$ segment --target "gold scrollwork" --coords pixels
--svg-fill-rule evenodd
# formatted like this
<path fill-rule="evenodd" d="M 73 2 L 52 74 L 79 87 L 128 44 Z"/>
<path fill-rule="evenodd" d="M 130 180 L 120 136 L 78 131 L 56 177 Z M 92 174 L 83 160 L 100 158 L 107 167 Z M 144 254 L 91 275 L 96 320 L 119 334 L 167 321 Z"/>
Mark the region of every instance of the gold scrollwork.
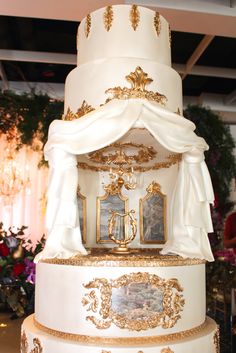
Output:
<path fill-rule="evenodd" d="M 160 16 L 159 12 L 156 12 L 154 18 L 154 26 L 158 37 L 160 35 L 161 29 L 161 23 Z"/>
<path fill-rule="evenodd" d="M 104 20 L 104 24 L 106 31 L 109 31 L 112 26 L 113 18 L 113 11 L 112 6 L 107 6 L 105 10 L 103 18 Z"/>
<path fill-rule="evenodd" d="M 122 165 L 127 164 L 129 165 L 135 162 L 139 164 L 148 162 L 154 158 L 157 154 L 156 150 L 151 146 L 146 146 L 142 144 L 138 144 L 133 142 L 129 142 L 121 143 L 116 142 L 108 146 L 97 151 L 89 153 L 88 157 L 92 162 L 102 164 L 107 164 L 114 163 L 112 164 Z M 134 150 L 133 154 L 129 153 L 125 153 L 130 149 Z M 113 150 L 109 153 L 110 148 Z M 112 153 L 114 148 L 116 150 Z"/>
<path fill-rule="evenodd" d="M 90 112 L 96 110 L 91 105 L 87 105 L 89 104 L 84 100 L 82 103 L 82 104 L 78 109 L 76 113 L 72 113 L 74 112 L 68 107 L 66 114 L 62 116 L 62 120 L 70 121 L 73 120 L 81 118 L 84 115 L 89 113 Z"/>
<path fill-rule="evenodd" d="M 28 348 L 29 346 L 27 336 L 25 332 L 26 331 L 22 331 L 21 335 L 20 348 L 20 352 L 23 353 L 28 353 Z"/>
<path fill-rule="evenodd" d="M 92 15 L 88 14 L 85 21 L 85 36 L 88 37 L 91 29 L 91 16 Z"/>
<path fill-rule="evenodd" d="M 107 103 L 113 99 L 125 99 L 136 98 L 145 99 L 159 103 L 165 105 L 167 98 L 163 95 L 158 92 L 155 92 L 146 90 L 145 86 L 153 81 L 153 79 L 149 78 L 147 73 L 144 72 L 142 68 L 138 66 L 135 71 L 126 76 L 126 80 L 131 83 L 131 88 L 123 87 L 124 88 L 118 87 L 110 88 L 105 91 L 105 93 L 109 93 L 113 95 L 113 97 L 107 99 L 105 103 Z"/>
<path fill-rule="evenodd" d="M 38 338 L 34 338 L 33 341 L 34 348 L 29 352 L 31 353 L 43 353 L 43 348 L 39 339 Z"/>
<path fill-rule="evenodd" d="M 97 292 L 97 300 L 99 297 L 99 290 L 100 292 L 100 309 L 95 312 L 100 315 L 100 319 L 92 315 L 85 318 L 94 324 L 99 329 L 106 329 L 110 327 L 112 323 L 122 329 L 128 329 L 138 331 L 150 329 L 159 326 L 165 329 L 174 327 L 176 323 L 181 317 L 180 313 L 183 309 L 185 302 L 182 294 L 183 290 L 177 279 L 173 278 L 168 280 L 163 279 L 156 275 L 145 272 L 138 272 L 124 275 L 116 279 L 108 280 L 104 278 L 96 278 L 83 286 L 87 289 L 95 289 Z M 163 292 L 163 300 L 162 304 L 163 310 L 156 312 L 152 315 L 142 316 L 142 318 L 134 319 L 131 318 L 127 315 L 119 313 L 112 309 L 112 290 L 124 287 L 128 287 L 134 284 L 144 284 L 149 285 L 154 288 L 159 289 Z"/>
<path fill-rule="evenodd" d="M 217 328 L 214 334 L 213 338 L 213 342 L 215 347 L 215 351 L 216 353 L 220 353 L 220 335 L 219 326 L 217 326 Z"/>
<path fill-rule="evenodd" d="M 135 32 L 139 24 L 140 18 L 140 12 L 139 14 L 138 6 L 136 5 L 132 5 L 130 12 L 130 19 L 132 27 L 134 30 Z"/>

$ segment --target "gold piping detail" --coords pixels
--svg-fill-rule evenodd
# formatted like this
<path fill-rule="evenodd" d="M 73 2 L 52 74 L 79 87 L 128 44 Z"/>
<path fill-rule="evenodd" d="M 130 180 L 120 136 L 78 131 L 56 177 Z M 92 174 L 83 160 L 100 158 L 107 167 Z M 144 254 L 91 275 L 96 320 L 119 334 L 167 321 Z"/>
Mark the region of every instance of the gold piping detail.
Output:
<path fill-rule="evenodd" d="M 109 253 L 107 249 L 96 248 L 92 248 L 87 256 L 77 255 L 71 258 L 67 259 L 61 259 L 57 258 L 41 260 L 39 261 L 43 263 L 63 265 L 82 266 L 110 267 L 160 267 L 183 266 L 188 266 L 205 264 L 207 262 L 204 260 L 187 258 L 183 258 L 177 255 L 160 255 L 159 252 L 160 249 L 139 249 L 131 248 L 135 252 L 128 255 L 130 256 L 120 255 L 116 255 Z"/>
<path fill-rule="evenodd" d="M 160 16 L 159 12 L 156 12 L 155 15 L 154 20 L 154 24 L 157 35 L 158 36 L 160 35 L 161 29 L 161 25 Z"/>
<path fill-rule="evenodd" d="M 219 326 L 217 326 L 217 328 L 215 332 L 213 337 L 213 341 L 215 348 L 215 353 L 220 353 L 220 337 Z"/>
<path fill-rule="evenodd" d="M 130 19 L 132 27 L 134 30 L 135 32 L 139 24 L 140 18 L 140 12 L 139 14 L 138 6 L 136 5 L 132 5 L 130 12 Z"/>
<path fill-rule="evenodd" d="M 154 80 L 148 76 L 148 74 L 144 72 L 142 68 L 138 66 L 135 70 L 125 77 L 127 81 L 131 84 L 131 88 L 123 87 L 124 88 L 118 87 L 110 88 L 105 91 L 105 93 L 109 93 L 113 95 L 113 97 L 107 99 L 105 103 L 107 103 L 113 99 L 124 99 L 137 98 L 146 99 L 150 101 L 154 101 L 163 105 L 165 105 L 167 100 L 166 96 L 163 95 L 158 92 L 148 91 L 145 86 L 151 83 Z"/>
<path fill-rule="evenodd" d="M 85 21 L 85 36 L 88 38 L 91 28 L 91 16 L 92 15 L 88 14 Z"/>
<path fill-rule="evenodd" d="M 106 31 L 109 31 L 112 26 L 113 18 L 113 11 L 112 6 L 107 6 L 104 13 L 103 17 L 104 21 L 104 24 Z"/>
<path fill-rule="evenodd" d="M 75 341 L 88 344 L 100 344 L 107 345 L 114 344 L 118 346 L 126 345 L 129 346 L 136 345 L 159 344 L 164 343 L 165 345 L 168 341 L 169 344 L 171 341 L 183 339 L 190 337 L 204 330 L 207 326 L 209 319 L 208 319 L 202 324 L 194 328 L 176 333 L 156 336 L 132 337 L 112 337 L 92 336 L 69 333 L 51 329 L 39 323 L 34 316 L 34 323 L 37 328 L 49 334 L 59 338 Z"/>

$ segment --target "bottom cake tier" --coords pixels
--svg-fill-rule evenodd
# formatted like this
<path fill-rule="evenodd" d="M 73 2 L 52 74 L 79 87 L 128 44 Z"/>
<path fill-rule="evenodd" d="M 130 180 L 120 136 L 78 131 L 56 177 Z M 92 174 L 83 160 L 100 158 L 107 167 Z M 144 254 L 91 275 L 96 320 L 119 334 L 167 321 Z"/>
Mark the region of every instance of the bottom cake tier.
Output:
<path fill-rule="evenodd" d="M 118 345 L 116 340 L 116 345 L 111 343 L 108 345 L 104 344 L 106 337 L 104 336 L 97 337 L 97 343 L 94 338 L 93 345 L 84 343 L 82 344 L 76 340 L 76 336 L 73 337 L 69 334 L 67 339 L 66 334 L 51 330 L 50 331 L 43 327 L 39 327 L 34 321 L 34 314 L 25 319 L 22 326 L 21 345 L 21 353 L 32 353 L 36 352 L 43 353 L 112 353 L 200 353 L 219 353 L 219 330 L 217 325 L 211 318 L 206 318 L 205 324 L 198 331 L 194 330 L 186 332 L 182 332 L 178 335 L 166 335 L 155 337 L 155 341 L 153 341 L 151 336 L 148 345 L 146 339 L 143 345 L 141 340 L 137 345 L 137 339 L 134 344 L 132 337 L 125 345 L 122 345 L 122 339 Z"/>

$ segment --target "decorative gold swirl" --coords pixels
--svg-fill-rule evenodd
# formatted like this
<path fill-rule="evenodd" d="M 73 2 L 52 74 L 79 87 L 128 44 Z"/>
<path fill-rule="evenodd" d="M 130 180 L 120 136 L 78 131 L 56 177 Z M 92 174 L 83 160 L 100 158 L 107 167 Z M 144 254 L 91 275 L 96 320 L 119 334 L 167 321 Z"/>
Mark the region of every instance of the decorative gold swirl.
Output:
<path fill-rule="evenodd" d="M 158 37 L 160 35 L 161 29 L 161 23 L 160 16 L 159 12 L 157 12 L 155 13 L 154 22 L 154 26 Z"/>
<path fill-rule="evenodd" d="M 138 6 L 136 5 L 132 5 L 130 12 L 130 19 L 132 27 L 134 30 L 135 32 L 137 28 L 140 20 L 140 14 L 138 8 Z"/>
<path fill-rule="evenodd" d="M 163 348 L 161 351 L 161 353 L 174 353 L 169 347 L 167 348 Z"/>
<path fill-rule="evenodd" d="M 91 16 L 92 15 L 88 14 L 85 21 L 85 36 L 88 37 L 91 29 Z"/>
<path fill-rule="evenodd" d="M 213 340 L 215 348 L 215 353 L 220 353 L 220 335 L 219 326 L 217 326 L 217 328 L 214 334 Z"/>
<path fill-rule="evenodd" d="M 38 338 L 34 338 L 33 341 L 34 348 L 29 352 L 31 353 L 43 353 L 43 349 L 40 341 Z"/>
<path fill-rule="evenodd" d="M 28 349 L 29 345 L 28 346 L 28 341 L 25 331 L 22 331 L 21 335 L 20 348 L 20 352 L 23 353 L 28 353 Z"/>
<path fill-rule="evenodd" d="M 91 105 L 87 105 L 89 104 L 84 100 L 83 100 L 82 104 L 78 109 L 76 113 L 72 113 L 74 112 L 68 107 L 66 115 L 63 115 L 61 120 L 70 121 L 81 118 L 84 115 L 89 113 L 90 112 L 96 110 Z"/>
<path fill-rule="evenodd" d="M 113 11 L 112 6 L 107 6 L 105 10 L 103 18 L 104 18 L 104 24 L 106 31 L 109 31 L 112 26 L 113 18 Z"/>

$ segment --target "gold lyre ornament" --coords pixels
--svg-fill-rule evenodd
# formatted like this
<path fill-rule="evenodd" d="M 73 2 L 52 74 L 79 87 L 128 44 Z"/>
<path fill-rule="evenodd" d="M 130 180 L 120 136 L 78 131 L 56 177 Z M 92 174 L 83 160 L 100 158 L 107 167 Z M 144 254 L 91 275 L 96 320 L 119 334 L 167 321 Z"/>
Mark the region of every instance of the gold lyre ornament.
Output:
<path fill-rule="evenodd" d="M 111 250 L 112 253 L 119 254 L 128 254 L 132 251 L 126 246 L 133 241 L 136 235 L 137 231 L 137 224 L 136 220 L 134 216 L 135 212 L 134 210 L 129 211 L 129 212 L 122 214 L 115 211 L 111 211 L 111 217 L 108 222 L 108 232 L 109 238 L 117 244 L 119 246 Z M 129 222 L 132 230 L 131 234 L 128 234 L 128 231 L 126 226 L 125 228 L 124 235 L 123 239 L 117 239 L 113 233 L 116 225 L 116 220 L 117 216 L 122 218 L 129 217 Z"/>

